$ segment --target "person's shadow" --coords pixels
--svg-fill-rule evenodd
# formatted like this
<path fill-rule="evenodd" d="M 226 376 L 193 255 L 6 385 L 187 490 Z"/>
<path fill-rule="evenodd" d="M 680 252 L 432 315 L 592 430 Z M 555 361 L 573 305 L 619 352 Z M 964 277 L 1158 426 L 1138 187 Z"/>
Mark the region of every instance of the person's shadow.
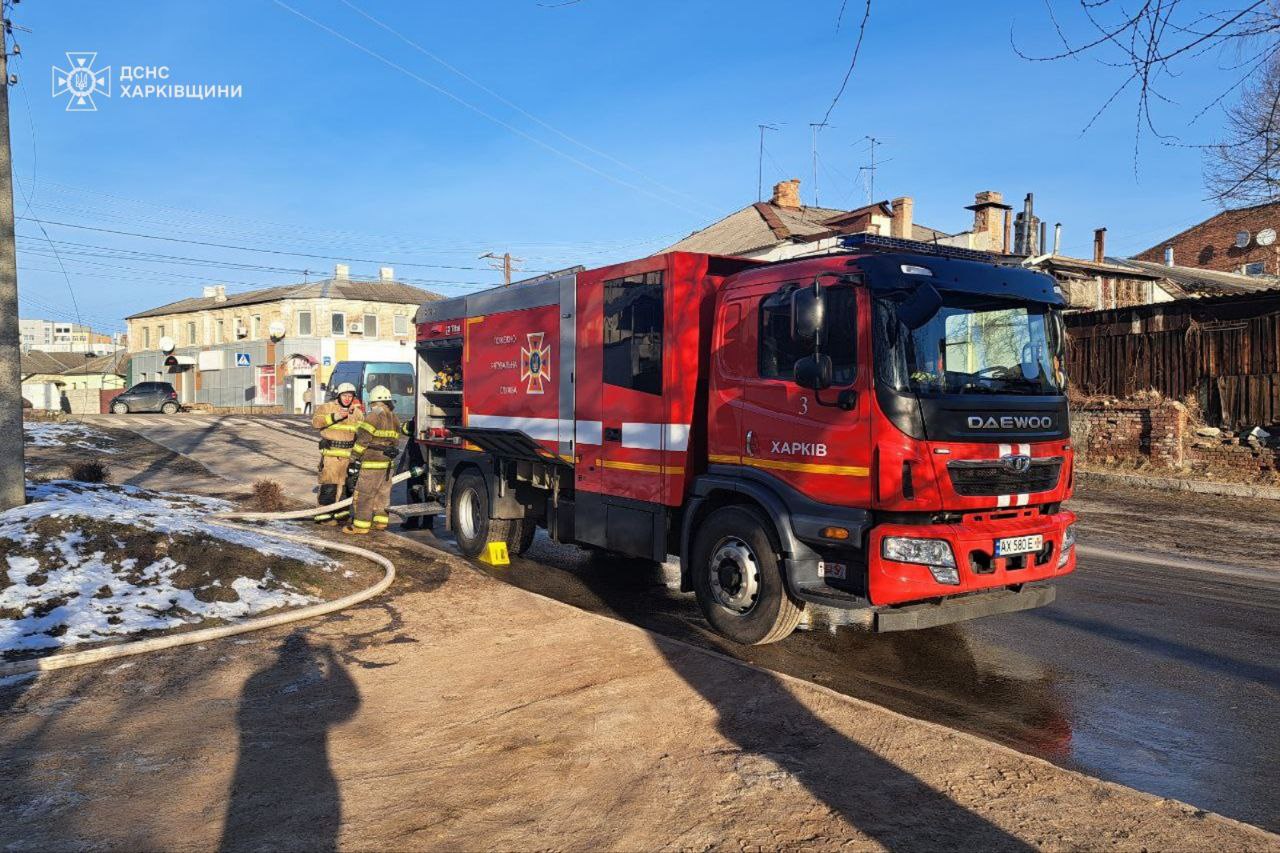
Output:
<path fill-rule="evenodd" d="M 350 719 L 361 705 L 356 685 L 329 648 L 312 646 L 302 631 L 294 631 L 281 646 L 276 661 L 252 675 L 243 686 L 237 718 L 240 738 L 238 759 L 230 791 L 220 850 L 298 849 L 335 851 L 342 819 L 340 791 L 329 762 L 328 731 L 331 726 Z"/>

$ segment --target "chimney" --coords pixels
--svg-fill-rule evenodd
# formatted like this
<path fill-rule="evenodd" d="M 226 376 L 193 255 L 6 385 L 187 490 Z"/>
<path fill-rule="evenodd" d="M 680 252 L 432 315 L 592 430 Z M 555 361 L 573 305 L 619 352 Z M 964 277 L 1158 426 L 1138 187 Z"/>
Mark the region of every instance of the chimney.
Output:
<path fill-rule="evenodd" d="M 350 276 L 350 269 L 348 264 L 342 263 L 336 263 L 334 270 L 334 279 L 344 281 L 349 280 Z"/>
<path fill-rule="evenodd" d="M 1061 228 L 1062 228 L 1061 223 L 1056 223 L 1054 231 L 1053 256 L 1057 256 L 1060 250 Z"/>
<path fill-rule="evenodd" d="M 383 266 L 379 268 L 379 279 L 383 282 L 390 282 L 394 281 L 394 271 L 392 267 L 388 266 Z"/>
<path fill-rule="evenodd" d="M 905 239 L 911 239 L 913 231 L 913 198 L 909 197 L 900 197 L 892 200 L 892 207 L 893 213 L 890 228 L 890 236 Z"/>
<path fill-rule="evenodd" d="M 1175 266 L 1174 253 L 1174 247 L 1170 245 L 1165 247 L 1164 252 L 1164 262 L 1166 266 Z"/>
<path fill-rule="evenodd" d="M 214 298 L 217 292 L 215 286 L 209 285 L 203 286 L 202 295 L 203 298 Z"/>
<path fill-rule="evenodd" d="M 792 179 L 780 182 L 774 185 L 771 203 L 777 207 L 792 209 L 798 209 L 802 206 L 800 198 L 800 179 Z"/>
<path fill-rule="evenodd" d="M 1002 251 L 1007 249 L 1006 214 L 1011 208 L 1003 202 L 1002 193 L 995 191 L 983 191 L 975 194 L 975 203 L 965 208 L 974 212 L 973 237 L 973 248 L 990 251 Z"/>
<path fill-rule="evenodd" d="M 226 289 L 225 285 L 219 284 L 215 286 L 215 296 L 214 294 L 215 301 L 220 303 L 226 301 Z"/>
<path fill-rule="evenodd" d="M 1105 241 L 1107 228 L 1101 227 L 1094 230 L 1094 244 L 1093 259 L 1095 263 L 1103 263 L 1105 258 Z"/>
<path fill-rule="evenodd" d="M 1044 253 L 1047 243 L 1047 222 L 1043 220 L 1039 220 L 1039 236 L 1036 254 L 1040 254 Z"/>

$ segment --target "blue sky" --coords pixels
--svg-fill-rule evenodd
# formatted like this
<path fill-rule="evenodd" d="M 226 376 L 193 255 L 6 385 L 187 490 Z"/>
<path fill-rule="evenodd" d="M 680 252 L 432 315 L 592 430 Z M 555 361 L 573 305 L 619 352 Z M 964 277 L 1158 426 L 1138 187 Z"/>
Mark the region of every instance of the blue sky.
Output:
<path fill-rule="evenodd" d="M 201 284 L 226 282 L 232 290 L 301 280 L 303 271 L 325 276 L 337 257 L 350 258 L 353 274 L 375 275 L 378 260 L 427 287 L 449 295 L 499 280 L 476 255 L 509 249 L 532 271 L 640 257 L 756 199 L 758 123 L 771 121 L 764 183 L 799 176 L 806 203 L 813 203 L 809 123 L 821 120 L 848 63 L 863 3 L 850 0 L 841 32 L 834 27 L 840 0 L 782 3 L 751 0 L 587 0 L 553 9 L 531 0 L 474 0 L 466 3 L 317 0 L 281 0 L 350 43 L 268 0 L 115 3 L 29 0 L 15 9 L 22 55 L 11 67 L 22 78 L 10 101 L 19 215 L 44 219 L 56 254 L 34 221 L 18 221 L 22 316 L 74 317 L 111 329 L 131 312 L 200 293 Z M 1010 46 L 1011 26 L 1028 48 L 1053 51 L 1057 39 L 1040 3 L 876 1 L 853 82 L 820 138 L 819 200 L 825 206 L 856 206 L 867 200 L 857 169 L 867 162 L 866 134 L 882 138 L 875 196 L 913 195 L 917 221 L 952 232 L 968 227 L 974 191 L 995 188 L 1016 204 L 1031 190 L 1044 219 L 1063 222 L 1066 250 L 1087 256 L 1093 227 L 1108 226 L 1112 253 L 1135 252 L 1208 215 L 1197 151 L 1144 142 L 1135 177 L 1133 101 L 1124 98 L 1086 133 L 1080 131 L 1118 81 L 1116 71 L 1090 59 L 1028 64 Z M 241 99 L 190 101 L 121 98 L 99 99 L 97 112 L 69 112 L 51 93 L 51 67 L 66 65 L 65 51 L 97 51 L 97 66 L 168 65 L 172 82 L 242 85 Z M 1221 120 L 1213 113 L 1188 130 L 1183 118 L 1215 95 L 1224 75 L 1204 66 L 1169 83 L 1168 128 L 1194 143 L 1213 139 Z M 359 14 L 372 15 L 471 79 L 467 80 Z M 157 237 L 275 250 L 279 255 L 153 239 Z M 1068 32 L 1084 32 L 1069 3 L 1059 3 Z"/>

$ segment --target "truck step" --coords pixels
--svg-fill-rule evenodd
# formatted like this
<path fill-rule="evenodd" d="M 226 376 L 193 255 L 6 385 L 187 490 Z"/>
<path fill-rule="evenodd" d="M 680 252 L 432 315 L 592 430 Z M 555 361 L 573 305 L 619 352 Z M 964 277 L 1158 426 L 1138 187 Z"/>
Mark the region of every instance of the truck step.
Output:
<path fill-rule="evenodd" d="M 389 507 L 389 512 L 401 518 L 407 518 L 416 516 L 441 514 L 445 511 L 443 505 L 438 502 L 423 502 Z"/>

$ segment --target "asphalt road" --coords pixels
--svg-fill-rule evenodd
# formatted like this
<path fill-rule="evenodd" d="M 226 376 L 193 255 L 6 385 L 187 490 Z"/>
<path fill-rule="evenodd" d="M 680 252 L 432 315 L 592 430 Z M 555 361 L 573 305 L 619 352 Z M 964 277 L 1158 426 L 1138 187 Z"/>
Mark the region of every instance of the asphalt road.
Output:
<path fill-rule="evenodd" d="M 1239 536 L 1257 536 L 1256 559 L 1226 562 L 1204 532 L 1179 543 L 1180 557 L 1166 557 L 1167 548 L 1190 523 L 1151 508 L 1167 498 L 1103 495 L 1079 489 L 1084 547 L 1079 571 L 1060 582 L 1057 602 L 1046 608 L 918 632 L 874 636 L 832 611 L 817 611 L 807 629 L 776 645 L 746 648 L 727 643 L 707 629 L 691 594 L 679 593 L 674 567 L 600 558 L 541 538 L 530 552 L 503 570 L 479 567 L 515 585 L 803 678 L 910 715 L 963 729 L 1102 778 L 1184 801 L 1270 829 L 1280 831 L 1280 657 L 1280 565 L 1274 560 L 1277 509 L 1221 499 L 1207 500 L 1197 517 L 1200 524 L 1230 532 L 1238 553 L 1251 550 Z M 301 419 L 184 415 L 115 417 L 103 422 L 132 428 L 158 443 L 194 458 L 229 480 L 275 479 L 296 495 L 311 494 L 314 438 Z M 1138 533 L 1118 530 L 1103 519 L 1146 519 Z M 1178 495 L 1175 502 L 1195 517 L 1197 497 Z M 450 549 L 427 532 L 414 535 Z"/>

